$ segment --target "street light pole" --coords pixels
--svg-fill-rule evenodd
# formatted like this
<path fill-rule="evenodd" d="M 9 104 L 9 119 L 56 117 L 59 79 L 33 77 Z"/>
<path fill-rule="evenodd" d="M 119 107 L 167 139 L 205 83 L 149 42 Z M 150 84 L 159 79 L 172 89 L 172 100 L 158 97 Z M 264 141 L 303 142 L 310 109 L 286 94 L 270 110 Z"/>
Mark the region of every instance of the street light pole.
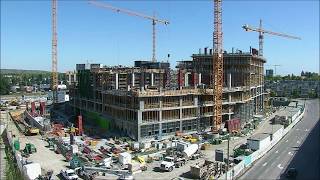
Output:
<path fill-rule="evenodd" d="M 226 173 L 226 180 L 228 179 L 227 176 L 228 177 L 229 163 L 229 154 L 230 140 L 230 135 L 228 135 L 228 139 L 227 148 L 228 149 L 227 154 L 227 162 Z"/>

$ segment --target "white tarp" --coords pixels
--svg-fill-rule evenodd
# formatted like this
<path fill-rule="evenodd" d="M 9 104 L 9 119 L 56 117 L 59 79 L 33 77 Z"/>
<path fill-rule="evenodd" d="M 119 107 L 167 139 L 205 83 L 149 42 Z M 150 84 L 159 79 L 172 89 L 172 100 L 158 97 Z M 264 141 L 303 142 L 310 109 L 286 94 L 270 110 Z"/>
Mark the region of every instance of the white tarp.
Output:
<path fill-rule="evenodd" d="M 122 153 L 120 153 L 119 156 L 119 162 L 122 164 L 131 164 L 131 160 L 132 158 L 130 153 L 126 152 Z"/>
<path fill-rule="evenodd" d="M 25 175 L 26 175 L 28 179 L 32 180 L 36 179 L 40 174 L 41 176 L 41 167 L 39 163 L 32 163 L 30 164 L 24 165 L 23 167 L 23 171 Z"/>

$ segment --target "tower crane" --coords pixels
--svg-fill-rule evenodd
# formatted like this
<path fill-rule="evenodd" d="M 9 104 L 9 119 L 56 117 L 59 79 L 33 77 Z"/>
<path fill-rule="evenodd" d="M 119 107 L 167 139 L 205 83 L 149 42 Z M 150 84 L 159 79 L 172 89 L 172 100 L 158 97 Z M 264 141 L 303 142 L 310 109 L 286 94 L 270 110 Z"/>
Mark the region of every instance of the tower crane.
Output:
<path fill-rule="evenodd" d="M 276 68 L 281 66 L 282 65 L 275 64 L 273 65 L 267 65 L 270 66 L 274 66 L 274 75 L 276 75 Z"/>
<path fill-rule="evenodd" d="M 254 31 L 259 33 L 259 56 L 263 56 L 263 41 L 265 32 L 267 34 L 279 36 L 287 38 L 302 40 L 300 39 L 302 38 L 298 37 L 289 35 L 282 33 L 274 32 L 266 30 L 265 31 L 262 27 L 262 21 L 260 18 L 259 28 L 252 27 L 249 25 L 243 25 L 242 28 L 246 31 Z"/>
<path fill-rule="evenodd" d="M 213 126 L 212 130 L 213 132 L 217 132 L 221 127 L 222 119 L 222 102 L 223 80 L 223 59 L 222 38 L 222 0 L 214 0 L 214 22 L 213 43 L 214 52 L 213 59 L 213 98 L 214 102 L 213 109 Z"/>
<path fill-rule="evenodd" d="M 57 101 L 57 93 L 58 81 L 57 62 L 57 30 L 56 32 L 57 25 L 56 27 L 57 21 L 57 0 L 52 0 L 52 72 L 51 74 L 52 78 L 51 82 L 51 86 L 53 93 L 53 103 L 55 104 Z"/>
<path fill-rule="evenodd" d="M 168 25 L 170 21 L 158 19 L 154 16 L 145 15 L 141 13 L 136 12 L 129 10 L 115 7 L 104 3 L 98 2 L 94 0 L 89 0 L 89 3 L 99 7 L 111 10 L 115 12 L 119 12 L 124 13 L 128 15 L 135 16 L 151 20 L 152 24 L 152 62 L 156 62 L 156 29 L 155 25 L 158 23 L 165 24 L 163 25 Z"/>

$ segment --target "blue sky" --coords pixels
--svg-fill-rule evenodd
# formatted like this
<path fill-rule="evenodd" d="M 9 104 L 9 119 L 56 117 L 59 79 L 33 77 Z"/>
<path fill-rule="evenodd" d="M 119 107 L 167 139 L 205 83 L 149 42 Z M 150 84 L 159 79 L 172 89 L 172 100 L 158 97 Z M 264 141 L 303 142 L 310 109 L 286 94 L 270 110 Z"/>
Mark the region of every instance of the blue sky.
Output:
<path fill-rule="evenodd" d="M 267 59 L 266 65 L 279 64 L 283 66 L 277 68 L 277 74 L 298 74 L 302 70 L 319 72 L 319 1 L 315 0 L 303 1 L 286 0 L 282 1 L 243 1 L 229 0 L 223 2 L 223 45 L 225 50 L 229 51 L 233 48 L 248 51 L 250 46 L 258 48 L 258 34 L 254 32 L 246 32 L 240 27 L 244 24 L 249 24 L 253 26 L 258 26 L 260 17 L 263 19 L 265 29 L 300 36 L 302 40 L 287 39 L 275 36 L 265 35 L 264 55 Z M 75 69 L 75 64 L 89 62 L 110 65 L 133 65 L 133 60 L 150 60 L 152 53 L 152 26 L 149 20 L 117 13 L 88 4 L 87 1 L 58 0 L 58 70 L 62 72 Z M 51 1 L 42 1 L 38 0 L 30 1 L 1 0 L 1 68 L 32 69 L 51 70 Z M 172 68 L 178 60 L 189 60 L 192 53 L 197 53 L 199 49 L 207 46 L 212 47 L 213 17 L 213 3 L 209 1 L 185 1 L 181 0 L 173 1 L 104 1 L 114 6 L 124 8 L 151 15 L 155 12 L 159 17 L 170 21 L 169 26 L 157 25 L 157 60 L 166 60 L 167 54 L 171 54 L 170 60 Z M 265 68 L 273 68 L 271 65 Z"/>

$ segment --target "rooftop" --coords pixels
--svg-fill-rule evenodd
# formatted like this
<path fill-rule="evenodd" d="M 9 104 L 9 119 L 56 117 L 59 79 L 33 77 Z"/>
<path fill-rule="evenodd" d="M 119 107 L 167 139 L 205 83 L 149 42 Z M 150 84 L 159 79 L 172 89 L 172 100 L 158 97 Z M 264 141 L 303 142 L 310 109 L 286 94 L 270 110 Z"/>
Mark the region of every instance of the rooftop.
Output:
<path fill-rule="evenodd" d="M 299 113 L 300 108 L 290 107 L 283 107 L 285 108 L 281 108 L 276 115 L 281 116 L 292 116 L 296 114 L 298 111 Z"/>
<path fill-rule="evenodd" d="M 265 139 L 269 137 L 270 135 L 271 134 L 267 134 L 259 133 L 260 134 L 256 134 L 252 136 L 249 138 L 247 139 L 250 140 L 256 140 L 260 141 Z"/>

